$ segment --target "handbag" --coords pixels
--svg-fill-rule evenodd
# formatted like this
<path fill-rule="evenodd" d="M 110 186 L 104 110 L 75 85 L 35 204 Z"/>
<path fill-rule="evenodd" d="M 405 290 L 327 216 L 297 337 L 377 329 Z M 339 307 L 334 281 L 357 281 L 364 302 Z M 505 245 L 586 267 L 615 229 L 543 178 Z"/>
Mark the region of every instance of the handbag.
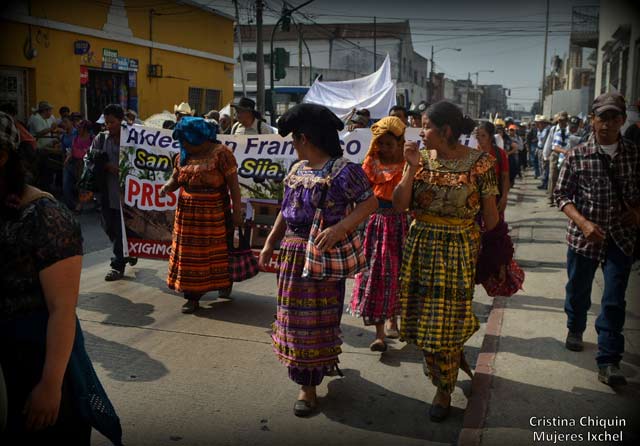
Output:
<path fill-rule="evenodd" d="M 96 193 L 100 193 L 106 190 L 106 179 L 105 166 L 108 161 L 108 156 L 103 150 L 106 138 L 106 136 L 103 132 L 97 135 L 94 143 L 97 150 L 94 152 L 90 150 L 82 161 L 82 171 L 77 182 L 78 189 L 85 191 Z"/>
<path fill-rule="evenodd" d="M 348 232 L 344 238 L 336 243 L 334 247 L 323 252 L 316 246 L 316 241 L 324 226 L 323 208 L 330 184 L 330 180 L 323 190 L 319 205 L 315 212 L 305 253 L 305 261 L 302 274 L 303 278 L 322 280 L 339 280 L 354 276 L 368 267 L 360 236 L 355 230 Z"/>
<path fill-rule="evenodd" d="M 512 296 L 522 289 L 522 285 L 524 281 L 525 275 L 524 271 L 523 271 L 513 258 L 506 268 L 505 280 L 501 282 L 497 274 L 495 274 L 486 279 L 482 284 L 488 296 L 494 297 L 499 296 L 503 296 L 508 297 Z"/>
<path fill-rule="evenodd" d="M 239 240 L 239 245 L 237 248 L 232 244 L 229 251 L 229 269 L 230 277 L 232 282 L 241 282 L 257 275 L 259 271 L 258 262 L 253 253 L 250 247 L 250 243 L 246 229 L 240 227 L 238 228 Z"/>

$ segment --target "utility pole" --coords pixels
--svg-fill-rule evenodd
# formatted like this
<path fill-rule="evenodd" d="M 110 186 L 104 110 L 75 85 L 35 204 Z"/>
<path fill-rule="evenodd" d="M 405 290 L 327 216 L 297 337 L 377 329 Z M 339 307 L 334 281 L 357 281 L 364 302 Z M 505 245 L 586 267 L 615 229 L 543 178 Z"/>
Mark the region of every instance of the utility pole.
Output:
<path fill-rule="evenodd" d="M 262 114 L 264 114 L 265 108 L 265 90 L 264 67 L 263 35 L 262 37 L 263 29 L 263 9 L 264 5 L 262 0 L 256 0 L 256 26 L 257 36 L 256 41 L 257 73 L 257 93 L 256 102 L 258 111 Z M 270 54 L 270 58 L 272 58 L 274 54 Z"/>
<path fill-rule="evenodd" d="M 542 84 L 541 88 L 540 109 L 540 113 L 544 112 L 545 87 L 546 70 L 547 52 L 548 43 L 549 25 L 549 16 L 550 0 L 546 0 L 546 18 L 545 33 L 544 50 L 544 54 L 542 70 Z"/>
<path fill-rule="evenodd" d="M 298 34 L 298 59 L 299 77 L 299 81 L 297 85 L 302 86 L 303 79 L 302 68 L 302 32 L 301 25 L 297 24 Z"/>
<path fill-rule="evenodd" d="M 375 16 L 374 17 L 373 35 L 374 45 L 373 66 L 373 72 L 377 71 L 376 70 L 377 60 L 377 20 Z"/>
<path fill-rule="evenodd" d="M 237 0 L 234 0 L 235 12 L 236 30 L 239 48 L 240 65 L 241 75 L 241 82 L 242 86 L 243 96 L 247 96 L 246 90 L 244 66 L 242 41 L 240 23 L 238 4 Z"/>
<path fill-rule="evenodd" d="M 470 90 L 471 78 L 471 74 L 469 71 L 468 76 L 467 88 L 466 103 L 466 113 L 468 116 L 469 112 L 469 102 Z"/>
<path fill-rule="evenodd" d="M 431 49 L 431 58 L 430 60 L 431 64 L 429 76 L 429 82 L 428 99 L 428 103 L 432 103 L 433 99 L 434 79 L 434 47 L 432 44 Z"/>

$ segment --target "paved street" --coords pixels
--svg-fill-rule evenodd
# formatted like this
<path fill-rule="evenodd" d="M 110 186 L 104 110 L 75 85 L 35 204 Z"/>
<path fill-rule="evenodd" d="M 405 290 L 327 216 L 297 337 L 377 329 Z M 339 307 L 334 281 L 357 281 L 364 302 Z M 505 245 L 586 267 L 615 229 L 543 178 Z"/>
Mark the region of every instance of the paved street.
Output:
<path fill-rule="evenodd" d="M 82 215 L 86 252 L 78 314 L 85 332 L 87 347 L 100 377 L 121 417 L 126 445 L 187 445 L 354 444 L 365 442 L 369 445 L 455 444 L 462 430 L 461 444 L 534 444 L 530 417 L 626 416 L 627 426 L 622 428 L 625 442 L 630 442 L 640 423 L 631 413 L 639 400 L 639 272 L 636 266 L 628 292 L 627 349 L 623 368 L 631 383 L 618 393 L 599 383 L 596 378 L 593 318 L 598 310 L 603 276 L 598 276 L 586 337 L 587 347 L 583 353 L 568 352 L 563 346 L 565 334 L 563 304 L 565 272 L 564 215 L 549 207 L 531 177 L 525 184 L 515 187 L 507 214 L 517 243 L 517 258 L 526 271 L 525 289 L 513 298 L 492 300 L 478 287 L 474 306 L 483 326 L 468 344 L 467 354 L 472 364 L 478 363 L 479 371 L 474 379 L 472 402 L 465 414 L 472 383 L 463 373 L 453 397 L 454 411 L 444 424 L 429 423 L 427 412 L 435 390 L 423 375 L 418 350 L 391 340 L 389 352 L 380 355 L 367 350 L 374 331 L 364 328 L 361 321 L 345 314 L 343 318 L 344 346 L 340 365 L 346 377 L 326 379 L 319 390 L 320 412 L 309 419 L 298 419 L 291 413 L 297 390 L 271 351 L 268 332 L 275 312 L 275 276 L 266 273 L 236 286 L 232 301 L 207 295 L 201 312 L 195 315 L 180 314 L 181 297 L 165 287 L 166 262 L 141 260 L 135 268 L 128 269 L 125 280 L 114 283 L 103 282 L 110 255 L 107 240 L 100 231 L 96 214 Z M 552 428 L 548 431 L 592 433 L 602 428 Z M 94 445 L 108 442 L 95 432 Z"/>

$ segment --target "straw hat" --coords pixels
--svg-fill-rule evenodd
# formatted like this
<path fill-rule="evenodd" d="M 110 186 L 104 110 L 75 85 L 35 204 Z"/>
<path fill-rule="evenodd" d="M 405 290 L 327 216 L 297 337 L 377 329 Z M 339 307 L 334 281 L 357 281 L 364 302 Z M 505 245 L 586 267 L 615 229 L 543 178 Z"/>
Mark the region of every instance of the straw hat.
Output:
<path fill-rule="evenodd" d="M 188 103 L 184 102 L 183 102 L 179 104 L 181 105 L 174 105 L 174 114 L 189 115 L 193 115 L 193 111 Z"/>
<path fill-rule="evenodd" d="M 550 122 L 550 120 L 543 114 L 536 114 L 535 117 L 534 122 Z"/>

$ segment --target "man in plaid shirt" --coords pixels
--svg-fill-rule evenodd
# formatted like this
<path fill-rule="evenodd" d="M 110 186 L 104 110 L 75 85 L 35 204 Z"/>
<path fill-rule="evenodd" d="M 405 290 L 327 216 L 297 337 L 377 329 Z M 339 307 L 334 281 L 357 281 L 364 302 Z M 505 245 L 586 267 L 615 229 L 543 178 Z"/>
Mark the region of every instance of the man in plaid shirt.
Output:
<path fill-rule="evenodd" d="M 593 104 L 593 132 L 588 141 L 569 151 L 560 172 L 554 195 L 557 206 L 570 218 L 567 231 L 568 250 L 567 259 L 568 281 L 566 287 L 565 311 L 568 317 L 566 347 L 574 352 L 583 350 L 582 334 L 585 330 L 593 280 L 598 266 L 602 264 L 605 284 L 600 313 L 595 323 L 598 336 L 598 353 L 596 358 L 599 369 L 598 380 L 613 386 L 627 383 L 618 366 L 624 350 L 624 339 L 622 332 L 625 319 L 625 295 L 633 259 L 633 252 L 640 223 L 640 154 L 637 147 L 630 141 L 621 139 L 620 130 L 626 119 L 626 106 L 624 98 L 619 94 L 607 93 L 597 97 Z"/>

